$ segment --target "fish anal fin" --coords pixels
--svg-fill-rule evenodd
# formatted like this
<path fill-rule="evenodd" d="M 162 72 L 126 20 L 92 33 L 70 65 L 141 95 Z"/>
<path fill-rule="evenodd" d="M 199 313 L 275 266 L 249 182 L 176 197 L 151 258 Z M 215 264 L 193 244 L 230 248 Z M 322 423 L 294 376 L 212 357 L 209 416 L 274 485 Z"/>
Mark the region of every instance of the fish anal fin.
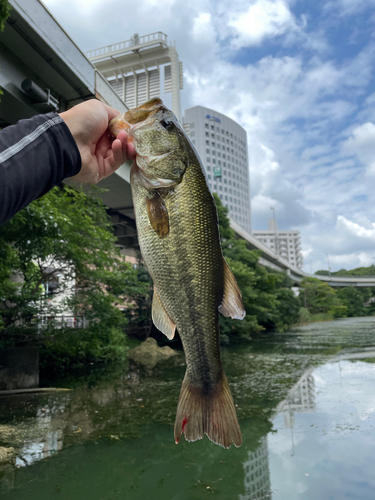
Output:
<path fill-rule="evenodd" d="M 205 391 L 200 388 L 192 386 L 189 382 L 188 376 L 186 373 L 182 386 L 177 410 L 174 433 L 176 445 L 180 440 L 181 434 L 184 434 L 187 441 L 195 441 L 201 439 L 206 435 L 214 443 L 229 449 L 232 443 L 237 447 L 241 446 L 242 442 L 241 431 L 239 425 L 233 400 L 225 374 L 223 374 L 223 379 L 209 392 Z"/>
<path fill-rule="evenodd" d="M 155 232 L 157 233 L 160 238 L 164 238 L 169 232 L 169 217 L 167 209 L 163 199 L 158 191 L 154 191 L 154 196 L 147 199 L 147 211 L 150 223 Z"/>
<path fill-rule="evenodd" d="M 174 338 L 176 326 L 170 318 L 164 307 L 156 290 L 154 289 L 153 299 L 152 306 L 152 319 L 155 326 L 170 340 Z"/>
<path fill-rule="evenodd" d="M 238 319 L 242 320 L 245 316 L 246 312 L 243 305 L 242 299 L 242 295 L 240 291 L 236 280 L 233 274 L 224 258 L 224 286 L 223 297 L 222 302 L 218 309 L 226 317 L 230 317 L 233 319 Z"/>

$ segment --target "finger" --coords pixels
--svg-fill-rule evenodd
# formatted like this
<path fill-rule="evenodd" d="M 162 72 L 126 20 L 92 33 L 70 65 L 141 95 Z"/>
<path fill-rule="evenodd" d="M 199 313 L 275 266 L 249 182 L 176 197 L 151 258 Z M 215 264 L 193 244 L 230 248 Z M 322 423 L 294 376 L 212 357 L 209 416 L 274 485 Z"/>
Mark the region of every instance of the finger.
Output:
<path fill-rule="evenodd" d="M 114 118 L 119 115 L 122 114 L 116 109 L 111 107 L 104 103 L 102 103 L 106 112 L 107 112 L 108 118 L 108 123 Z"/>
<path fill-rule="evenodd" d="M 123 131 L 120 131 L 117 137 L 122 143 L 122 147 L 124 152 L 127 156 L 127 158 L 131 160 L 134 158 L 135 154 L 135 149 L 132 141 L 133 139 L 134 138 L 130 137 L 126 131 L 122 130 Z"/>

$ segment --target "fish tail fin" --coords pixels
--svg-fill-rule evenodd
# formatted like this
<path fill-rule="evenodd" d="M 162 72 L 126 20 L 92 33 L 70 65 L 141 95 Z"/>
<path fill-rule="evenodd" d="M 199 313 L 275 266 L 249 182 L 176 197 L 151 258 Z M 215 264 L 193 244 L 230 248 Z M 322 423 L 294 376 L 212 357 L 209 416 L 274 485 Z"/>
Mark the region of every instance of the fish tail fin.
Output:
<path fill-rule="evenodd" d="M 184 433 L 186 441 L 195 441 L 203 438 L 205 433 L 211 441 L 228 449 L 233 442 L 236 447 L 241 446 L 242 442 L 241 431 L 239 425 L 233 400 L 225 374 L 223 372 L 223 379 L 212 390 L 206 391 L 190 384 L 188 376 L 186 373 L 181 389 L 177 411 L 174 431 L 175 441 L 177 445 L 179 443 L 181 434 Z"/>

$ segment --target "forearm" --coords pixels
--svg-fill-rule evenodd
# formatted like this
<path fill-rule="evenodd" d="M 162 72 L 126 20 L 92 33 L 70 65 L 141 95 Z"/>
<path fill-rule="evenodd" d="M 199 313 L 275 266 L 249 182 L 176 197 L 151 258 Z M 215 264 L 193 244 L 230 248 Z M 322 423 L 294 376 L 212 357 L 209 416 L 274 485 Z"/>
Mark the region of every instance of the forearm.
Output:
<path fill-rule="evenodd" d="M 4 223 L 32 201 L 41 196 L 58 184 L 65 178 L 76 175 L 81 170 L 81 157 L 75 141 L 70 131 L 60 116 L 54 113 L 49 113 L 45 115 L 39 115 L 27 120 L 22 120 L 15 125 L 10 126 L 0 131 L 0 224 Z"/>

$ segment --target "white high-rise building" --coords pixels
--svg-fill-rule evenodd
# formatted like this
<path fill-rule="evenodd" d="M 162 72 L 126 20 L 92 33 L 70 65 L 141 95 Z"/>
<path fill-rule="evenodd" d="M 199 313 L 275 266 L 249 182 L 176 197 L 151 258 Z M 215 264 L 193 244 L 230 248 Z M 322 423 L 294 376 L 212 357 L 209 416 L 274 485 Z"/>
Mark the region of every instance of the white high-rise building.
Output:
<path fill-rule="evenodd" d="M 239 500 L 252 500 L 271 499 L 271 490 L 270 473 L 269 460 L 268 441 L 267 436 L 263 436 L 260 440 L 260 446 L 253 452 L 248 452 L 248 458 L 244 464 L 245 476 L 244 487 L 245 485 L 245 494 L 239 494 Z"/>
<path fill-rule="evenodd" d="M 141 36 L 135 34 L 128 40 L 88 51 L 86 55 L 99 71 L 97 78 L 105 77 L 118 95 L 126 104 L 130 108 L 136 107 L 153 98 L 160 97 L 164 100 L 166 105 L 171 108 L 180 121 L 181 119 L 181 110 L 180 91 L 183 87 L 183 66 L 177 54 L 176 47 L 168 42 L 167 35 L 161 32 L 157 32 Z M 167 94 L 171 93 L 171 100 Z M 105 94 L 101 98 L 105 100 Z"/>
<path fill-rule="evenodd" d="M 273 218 L 268 221 L 268 231 L 261 230 L 257 231 L 253 231 L 253 235 L 270 248 L 278 255 L 289 262 L 291 264 L 301 269 L 303 266 L 303 257 L 301 249 L 301 238 L 299 230 L 291 230 L 283 231 L 278 229 L 275 219 Z"/>
<path fill-rule="evenodd" d="M 208 179 L 212 191 L 218 194 L 223 204 L 229 208 L 229 215 L 247 231 L 251 233 L 251 217 L 250 198 L 249 175 L 246 131 L 235 121 L 220 113 L 202 106 L 195 106 L 184 111 L 183 126 L 196 148 L 202 160 Z"/>

